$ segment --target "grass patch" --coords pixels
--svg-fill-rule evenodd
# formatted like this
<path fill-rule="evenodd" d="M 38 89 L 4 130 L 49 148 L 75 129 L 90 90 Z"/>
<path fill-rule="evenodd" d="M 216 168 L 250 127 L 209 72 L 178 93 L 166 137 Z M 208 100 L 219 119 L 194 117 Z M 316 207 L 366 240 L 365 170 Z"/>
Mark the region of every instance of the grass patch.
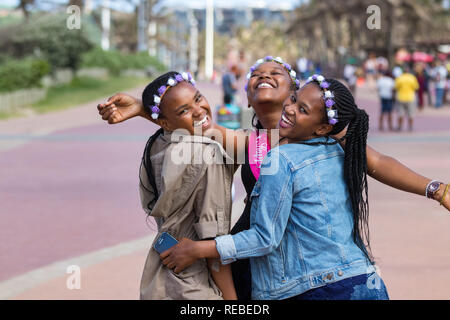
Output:
<path fill-rule="evenodd" d="M 150 79 L 133 77 L 116 77 L 105 80 L 96 79 L 88 77 L 76 77 L 68 84 L 53 87 L 49 88 L 46 98 L 34 104 L 31 108 L 38 113 L 44 113 L 52 111 L 66 109 L 78 105 L 87 103 L 100 98 L 107 98 L 115 93 L 150 83 Z"/>

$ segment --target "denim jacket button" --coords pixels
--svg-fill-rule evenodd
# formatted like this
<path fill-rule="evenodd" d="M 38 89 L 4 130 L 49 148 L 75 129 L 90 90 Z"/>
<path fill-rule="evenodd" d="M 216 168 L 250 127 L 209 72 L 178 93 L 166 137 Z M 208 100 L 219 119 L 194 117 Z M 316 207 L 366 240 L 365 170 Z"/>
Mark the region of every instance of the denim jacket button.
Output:
<path fill-rule="evenodd" d="M 327 275 L 327 279 L 330 280 L 334 279 L 333 278 L 333 274 L 331 273 L 330 273 Z"/>
<path fill-rule="evenodd" d="M 338 272 L 338 276 L 342 276 L 343 275 L 343 271 L 339 270 Z"/>

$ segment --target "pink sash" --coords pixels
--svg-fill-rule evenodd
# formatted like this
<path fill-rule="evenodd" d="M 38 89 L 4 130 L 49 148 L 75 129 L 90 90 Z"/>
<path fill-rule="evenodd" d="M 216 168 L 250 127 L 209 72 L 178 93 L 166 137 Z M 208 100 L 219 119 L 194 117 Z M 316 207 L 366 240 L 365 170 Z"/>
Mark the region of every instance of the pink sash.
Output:
<path fill-rule="evenodd" d="M 251 132 L 248 143 L 248 148 L 249 164 L 252 172 L 257 181 L 260 174 L 260 168 L 264 158 L 270 149 L 270 144 L 268 141 L 266 130 L 256 130 Z"/>

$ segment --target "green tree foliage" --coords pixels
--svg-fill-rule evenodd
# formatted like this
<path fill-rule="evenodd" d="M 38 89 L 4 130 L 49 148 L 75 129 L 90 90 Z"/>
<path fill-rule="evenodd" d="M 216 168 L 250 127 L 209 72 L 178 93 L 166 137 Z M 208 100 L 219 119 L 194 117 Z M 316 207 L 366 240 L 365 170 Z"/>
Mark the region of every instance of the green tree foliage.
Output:
<path fill-rule="evenodd" d="M 42 77 L 48 74 L 50 70 L 49 64 L 44 60 L 32 58 L 28 58 L 24 60 L 6 60 L 0 67 L 0 91 L 12 91 L 25 88 L 39 87 Z"/>
<path fill-rule="evenodd" d="M 75 71 L 80 66 L 82 54 L 91 49 L 93 45 L 84 31 L 83 28 L 71 30 L 67 28 L 66 23 L 67 16 L 63 15 L 45 15 L 38 17 L 32 16 L 27 23 L 12 25 L 0 29 L 0 43 L 3 53 L 16 58 L 20 58 L 32 55 L 47 60 L 53 70 L 60 68 L 69 68 Z"/>
<path fill-rule="evenodd" d="M 166 69 L 155 57 L 151 57 L 145 52 L 133 54 L 124 54 L 118 51 L 104 51 L 100 48 L 96 48 L 84 54 L 82 58 L 82 67 L 99 67 L 108 69 L 109 73 L 113 75 L 117 75 L 122 71 L 126 69 L 145 69 L 150 67 L 158 71 L 162 71 Z"/>

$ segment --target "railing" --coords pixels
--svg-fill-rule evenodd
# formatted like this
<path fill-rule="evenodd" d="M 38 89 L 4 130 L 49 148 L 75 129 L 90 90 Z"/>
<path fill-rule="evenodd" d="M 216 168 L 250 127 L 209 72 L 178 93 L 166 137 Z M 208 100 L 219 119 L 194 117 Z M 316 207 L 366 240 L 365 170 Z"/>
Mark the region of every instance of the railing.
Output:
<path fill-rule="evenodd" d="M 0 112 L 6 112 L 8 113 L 24 107 L 30 106 L 32 104 L 46 97 L 47 89 L 45 88 L 32 88 L 30 89 L 22 89 L 17 91 L 2 93 L 0 93 Z"/>

